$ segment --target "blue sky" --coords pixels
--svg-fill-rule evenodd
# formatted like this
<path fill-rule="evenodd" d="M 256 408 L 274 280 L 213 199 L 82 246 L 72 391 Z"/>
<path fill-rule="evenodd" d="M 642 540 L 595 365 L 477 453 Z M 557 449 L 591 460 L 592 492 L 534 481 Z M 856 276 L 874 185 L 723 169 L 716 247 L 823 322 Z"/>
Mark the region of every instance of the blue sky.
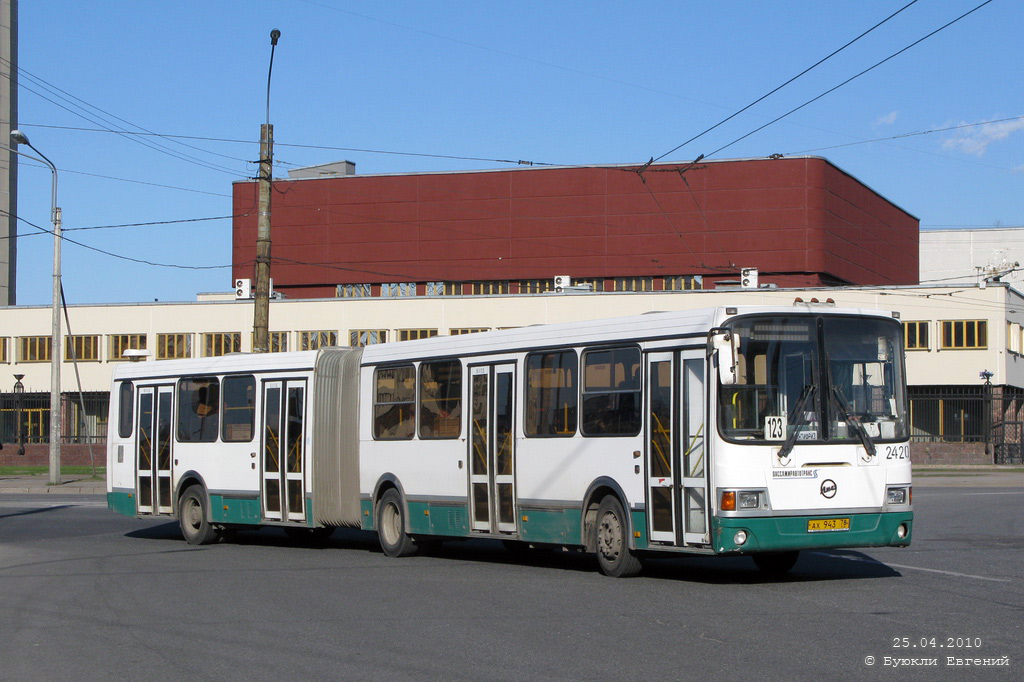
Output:
<path fill-rule="evenodd" d="M 633 163 L 663 156 L 830 54 L 910 2 L 732 1 L 564 2 L 293 0 L 261 1 L 22 0 L 19 7 L 20 127 L 58 167 L 66 237 L 63 253 L 64 286 L 69 303 L 192 301 L 197 292 L 230 290 L 230 183 L 256 175 L 259 128 L 265 117 L 271 28 L 282 31 L 272 67 L 271 118 L 275 128 L 275 177 L 293 167 L 352 159 L 359 174 L 500 168 L 504 159 L 561 164 Z M 922 226 L 1024 226 L 1024 88 L 1020 88 L 1020 66 L 1024 61 L 1024 7 L 1016 0 L 994 1 L 858 78 L 747 138 L 736 140 L 876 64 L 981 4 L 983 0 L 920 0 L 789 85 L 714 130 L 666 156 L 665 160 L 811 154 L 823 156 L 922 220 Z M 49 304 L 53 239 L 22 222 L 19 240 L 18 304 Z M 50 172 L 29 162 L 20 165 L 20 218 L 49 228 Z M 196 138 L 129 136 L 107 132 L 114 128 Z"/>

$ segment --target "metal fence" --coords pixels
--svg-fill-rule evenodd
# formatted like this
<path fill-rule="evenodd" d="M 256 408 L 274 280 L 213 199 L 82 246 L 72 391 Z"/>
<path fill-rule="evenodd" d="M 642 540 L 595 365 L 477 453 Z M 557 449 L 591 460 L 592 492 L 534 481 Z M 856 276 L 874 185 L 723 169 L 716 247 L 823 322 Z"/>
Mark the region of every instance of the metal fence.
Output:
<path fill-rule="evenodd" d="M 0 397 L 0 442 L 15 444 L 49 443 L 50 432 L 50 397 L 48 393 L 2 393 Z M 102 444 L 106 443 L 109 396 L 106 392 L 92 392 L 83 394 L 81 402 L 78 394 L 63 394 L 61 407 L 62 419 L 62 443 L 84 443 Z"/>
<path fill-rule="evenodd" d="M 968 443 L 983 443 L 991 448 L 996 464 L 1022 463 L 1024 452 L 1024 390 L 1008 387 L 983 385 L 978 387 L 949 386 L 908 388 L 911 439 L 915 442 Z"/>

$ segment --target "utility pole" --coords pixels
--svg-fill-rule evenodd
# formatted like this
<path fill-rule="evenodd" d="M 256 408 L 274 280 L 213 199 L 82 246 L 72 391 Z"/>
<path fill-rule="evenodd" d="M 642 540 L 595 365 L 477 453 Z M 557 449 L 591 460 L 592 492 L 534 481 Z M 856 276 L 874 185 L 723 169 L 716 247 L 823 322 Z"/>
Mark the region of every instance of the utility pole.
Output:
<path fill-rule="evenodd" d="M 266 124 L 261 125 L 258 185 L 258 223 L 257 228 L 253 335 L 253 353 L 269 352 L 269 312 L 271 245 L 271 193 L 273 150 L 273 127 L 270 123 L 270 87 L 274 50 L 281 33 L 275 28 L 270 34 L 272 46 L 270 64 L 268 71 L 267 90 Z"/>

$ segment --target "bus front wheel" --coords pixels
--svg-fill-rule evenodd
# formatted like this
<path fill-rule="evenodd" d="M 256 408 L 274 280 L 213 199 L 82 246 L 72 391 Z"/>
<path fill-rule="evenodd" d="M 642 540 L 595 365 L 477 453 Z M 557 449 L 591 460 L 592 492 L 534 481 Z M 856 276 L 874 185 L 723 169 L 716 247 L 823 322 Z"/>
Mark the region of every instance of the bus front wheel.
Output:
<path fill-rule="evenodd" d="M 193 545 L 203 545 L 215 542 L 219 536 L 219 532 L 208 520 L 206 495 L 204 489 L 198 485 L 193 485 L 186 489 L 179 502 L 178 511 L 180 528 L 187 543 Z"/>
<path fill-rule="evenodd" d="M 384 493 L 377 506 L 377 530 L 381 547 L 385 555 L 389 557 L 399 557 L 410 556 L 416 553 L 417 548 L 413 540 L 405 531 L 405 513 L 400 493 L 392 488 Z"/>
<path fill-rule="evenodd" d="M 642 567 L 640 560 L 629 546 L 628 529 L 628 522 L 623 508 L 616 497 L 609 495 L 604 498 L 599 506 L 595 528 L 595 542 L 600 570 L 606 575 L 613 577 L 630 577 L 638 574 Z"/>

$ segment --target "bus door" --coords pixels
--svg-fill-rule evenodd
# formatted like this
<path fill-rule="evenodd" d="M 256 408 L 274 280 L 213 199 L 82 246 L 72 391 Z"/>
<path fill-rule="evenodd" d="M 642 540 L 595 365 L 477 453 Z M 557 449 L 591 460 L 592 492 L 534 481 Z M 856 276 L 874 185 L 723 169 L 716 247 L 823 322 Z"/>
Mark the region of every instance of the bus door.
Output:
<path fill-rule="evenodd" d="M 471 389 L 469 475 L 470 514 L 474 531 L 493 533 L 515 533 L 517 529 L 515 514 L 515 435 L 514 386 L 515 364 L 470 367 Z"/>
<path fill-rule="evenodd" d="M 137 430 L 136 459 L 137 482 L 136 491 L 139 513 L 172 514 L 172 425 L 173 385 L 150 387 L 140 387 L 138 394 L 138 413 L 139 426 Z"/>
<path fill-rule="evenodd" d="M 285 521 L 305 521 L 303 466 L 305 390 L 305 380 L 279 380 L 263 382 L 262 451 L 262 505 L 264 518 L 268 520 Z"/>
<path fill-rule="evenodd" d="M 705 439 L 704 365 L 705 361 L 703 351 L 686 351 L 681 353 L 666 352 L 652 353 L 647 356 L 647 415 L 646 436 L 648 532 L 651 542 L 674 545 L 705 544 L 709 541 L 707 511 L 707 469 Z"/>

